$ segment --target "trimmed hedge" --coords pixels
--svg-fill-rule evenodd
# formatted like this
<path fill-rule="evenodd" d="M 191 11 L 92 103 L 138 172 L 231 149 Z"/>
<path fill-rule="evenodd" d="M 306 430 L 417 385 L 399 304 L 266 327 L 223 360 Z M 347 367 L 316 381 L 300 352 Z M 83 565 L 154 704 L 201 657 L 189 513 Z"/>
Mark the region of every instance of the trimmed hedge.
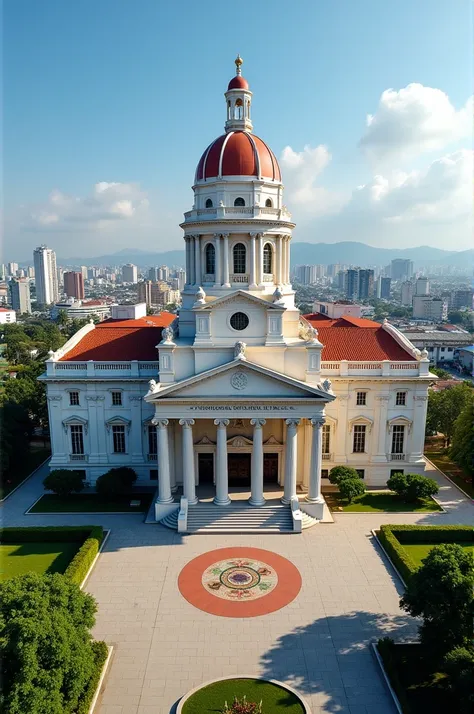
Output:
<path fill-rule="evenodd" d="M 408 714 L 411 710 L 408 703 L 405 689 L 401 683 L 395 658 L 395 643 L 389 636 L 378 640 L 376 646 L 393 689 L 398 699 L 404 713 Z"/>
<path fill-rule="evenodd" d="M 474 527 L 455 525 L 437 526 L 399 525 L 387 524 L 381 526 L 377 534 L 378 538 L 405 582 L 408 582 L 413 573 L 418 569 L 418 565 L 413 561 L 407 550 L 403 547 L 403 543 L 417 544 L 422 543 L 433 543 L 474 542 Z"/>
<path fill-rule="evenodd" d="M 83 696 L 76 710 L 76 714 L 88 714 L 92 700 L 98 685 L 102 670 L 108 655 L 108 647 L 104 641 L 93 641 L 92 646 L 95 656 L 95 671 Z"/>
<path fill-rule="evenodd" d="M 80 584 L 84 578 L 98 552 L 104 536 L 103 528 L 99 526 L 82 526 L 78 527 L 68 526 L 60 527 L 43 527 L 5 528 L 0 530 L 0 542 L 4 544 L 28 542 L 56 542 L 67 541 L 83 543 L 64 573 L 64 576 L 74 583 Z"/>

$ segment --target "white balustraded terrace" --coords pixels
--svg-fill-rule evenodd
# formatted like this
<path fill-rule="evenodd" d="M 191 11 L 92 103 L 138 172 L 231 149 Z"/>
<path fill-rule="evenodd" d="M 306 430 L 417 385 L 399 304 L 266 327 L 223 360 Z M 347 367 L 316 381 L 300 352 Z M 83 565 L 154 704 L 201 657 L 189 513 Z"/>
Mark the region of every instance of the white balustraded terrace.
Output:
<path fill-rule="evenodd" d="M 375 376 L 394 377 L 409 377 L 428 376 L 429 372 L 429 366 L 428 362 L 422 361 L 411 361 L 395 362 L 387 360 L 378 362 L 370 361 L 352 361 L 343 360 L 339 361 L 321 361 L 321 374 L 325 376 L 366 376 L 371 377 Z"/>
<path fill-rule="evenodd" d="M 159 365 L 159 361 L 143 361 L 134 360 L 130 361 L 118 361 L 100 362 L 88 361 L 84 362 L 68 361 L 46 361 L 47 371 L 45 376 L 50 377 L 69 379 L 81 377 L 88 378 L 98 378 L 102 379 L 122 377 L 146 378 L 150 379 L 158 374 Z"/>
<path fill-rule="evenodd" d="M 284 208 L 255 206 L 236 207 L 232 206 L 195 209 L 184 213 L 185 223 L 206 220 L 231 218 L 233 219 L 243 217 L 255 218 L 265 220 L 291 220 L 291 214 Z"/>

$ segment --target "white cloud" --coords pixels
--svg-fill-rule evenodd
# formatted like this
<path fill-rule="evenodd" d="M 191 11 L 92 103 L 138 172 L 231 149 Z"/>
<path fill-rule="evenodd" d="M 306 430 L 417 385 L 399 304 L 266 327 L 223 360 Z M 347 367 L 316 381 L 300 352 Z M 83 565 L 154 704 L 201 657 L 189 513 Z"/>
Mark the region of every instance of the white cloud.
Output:
<path fill-rule="evenodd" d="M 99 182 L 94 186 L 92 191 L 89 195 L 82 197 L 68 195 L 56 189 L 52 191 L 46 204 L 35 208 L 26 220 L 26 228 L 30 230 L 68 230 L 75 223 L 82 223 L 89 224 L 89 228 L 100 227 L 111 221 L 128 220 L 132 218 L 138 213 L 148 207 L 148 201 L 145 194 L 137 184 L 113 182 Z"/>
<path fill-rule="evenodd" d="M 368 183 L 357 188 L 354 192 L 347 210 L 357 212 L 366 211 L 375 216 L 391 222 L 439 222 L 444 223 L 467 217 L 472 214 L 472 203 L 471 188 L 473 161 L 473 152 L 465 149 L 445 156 L 432 162 L 426 170 L 407 173 L 395 172 L 388 176 L 377 175 Z"/>
<path fill-rule="evenodd" d="M 299 210 L 314 216 L 328 215 L 338 211 L 347 199 L 341 194 L 330 191 L 317 183 L 319 177 L 330 162 L 332 157 L 326 146 L 320 145 L 315 148 L 306 145 L 301 152 L 297 152 L 290 146 L 286 146 L 281 154 L 280 161 L 284 175 L 285 189 L 285 201 L 290 205 L 294 205 Z"/>
<path fill-rule="evenodd" d="M 385 90 L 382 94 L 375 114 L 368 114 L 366 120 L 366 131 L 359 144 L 373 163 L 387 165 L 399 164 L 422 153 L 441 149 L 452 143 L 470 135 L 472 118 L 472 97 L 463 108 L 456 110 L 446 93 L 439 89 L 424 86 L 418 83 L 412 83 L 398 91 L 391 89 Z"/>

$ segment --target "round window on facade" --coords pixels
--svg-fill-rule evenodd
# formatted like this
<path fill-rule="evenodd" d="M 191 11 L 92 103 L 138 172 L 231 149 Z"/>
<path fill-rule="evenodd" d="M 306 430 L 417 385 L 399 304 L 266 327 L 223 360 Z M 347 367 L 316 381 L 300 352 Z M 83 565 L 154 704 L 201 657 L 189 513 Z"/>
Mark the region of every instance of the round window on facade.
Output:
<path fill-rule="evenodd" d="M 243 330 L 247 327 L 249 323 L 249 319 L 246 314 L 241 312 L 237 312 L 232 315 L 230 319 L 230 324 L 232 328 L 239 331 Z"/>

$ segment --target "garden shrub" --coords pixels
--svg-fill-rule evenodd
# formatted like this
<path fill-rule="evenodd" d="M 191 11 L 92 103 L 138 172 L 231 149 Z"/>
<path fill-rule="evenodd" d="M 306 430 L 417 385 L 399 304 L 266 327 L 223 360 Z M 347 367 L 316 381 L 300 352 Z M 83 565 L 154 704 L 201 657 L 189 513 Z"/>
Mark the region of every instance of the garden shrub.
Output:
<path fill-rule="evenodd" d="M 103 537 L 103 529 L 99 526 L 94 526 L 90 532 L 89 535 L 66 569 L 64 575 L 74 583 L 80 585 L 85 577 L 94 559 L 98 553 Z"/>
<path fill-rule="evenodd" d="M 337 466 L 332 468 L 329 474 L 329 480 L 331 484 L 335 485 L 339 485 L 340 481 L 347 478 L 358 479 L 360 478 L 357 472 L 354 468 L 345 466 Z"/>
<path fill-rule="evenodd" d="M 90 633 L 95 621 L 96 604 L 92 596 L 81 591 L 78 586 L 59 574 L 40 575 L 36 573 L 29 573 L 0 583 L 0 654 L 3 664 L 3 689 L 0 701 L 0 708 L 9 714 L 75 714 L 89 691 L 91 681 L 97 678 L 98 658 Z"/>
<path fill-rule="evenodd" d="M 469 647 L 472 642 L 472 621 L 474 601 L 474 565 L 472 555 L 457 544 L 451 543 L 438 545 L 432 548 L 420 567 L 412 574 L 408 582 L 406 591 L 400 601 L 400 607 L 415 617 L 421 617 L 423 621 L 419 629 L 420 641 L 436 662 L 455 647 Z"/>
<path fill-rule="evenodd" d="M 262 700 L 260 703 L 252 702 L 248 702 L 245 695 L 241 699 L 235 696 L 233 702 L 229 705 L 226 701 L 224 707 L 221 711 L 221 714 L 262 714 Z"/>
<path fill-rule="evenodd" d="M 137 478 L 136 472 L 131 467 L 119 467 L 111 469 L 97 478 L 96 485 L 96 491 L 102 496 L 107 497 L 127 494 L 131 491 L 133 484 Z"/>
<path fill-rule="evenodd" d="M 459 647 L 452 650 L 445 656 L 443 663 L 443 669 L 448 674 L 450 682 L 450 687 L 457 698 L 460 709 L 458 714 L 470 714 L 474 709 L 474 650 L 472 646 L 469 648 L 463 647 Z"/>
<path fill-rule="evenodd" d="M 45 490 L 50 490 L 60 496 L 67 496 L 74 492 L 74 493 L 78 493 L 84 489 L 84 479 L 83 472 L 66 469 L 58 469 L 50 472 L 43 481 L 43 483 Z"/>
<path fill-rule="evenodd" d="M 343 478 L 338 482 L 338 486 L 339 492 L 342 498 L 347 499 L 350 504 L 353 500 L 353 499 L 365 493 L 366 487 L 364 483 L 357 474 L 355 478 Z"/>
<path fill-rule="evenodd" d="M 385 637 L 378 640 L 377 645 L 377 649 L 382 660 L 386 672 L 389 678 L 391 684 L 398 698 L 404 712 L 408 712 L 409 709 L 404 687 L 400 680 L 395 653 L 395 643 L 393 639 L 389 637 Z"/>
<path fill-rule="evenodd" d="M 398 496 L 408 503 L 415 502 L 420 499 L 429 497 L 437 494 L 439 490 L 438 485 L 435 480 L 419 474 L 411 474 L 395 473 L 387 482 L 388 488 L 397 493 Z"/>
<path fill-rule="evenodd" d="M 474 526 L 454 525 L 432 526 L 415 525 L 387 524 L 380 527 L 382 531 L 391 530 L 400 543 L 409 543 L 413 544 L 420 543 L 437 543 L 456 542 L 461 541 L 474 543 Z"/>
<path fill-rule="evenodd" d="M 386 525 L 382 525 L 377 535 L 380 542 L 386 551 L 403 580 L 407 583 L 413 574 L 417 570 L 417 566 L 409 554 L 401 544 L 392 530 L 395 526 Z"/>

